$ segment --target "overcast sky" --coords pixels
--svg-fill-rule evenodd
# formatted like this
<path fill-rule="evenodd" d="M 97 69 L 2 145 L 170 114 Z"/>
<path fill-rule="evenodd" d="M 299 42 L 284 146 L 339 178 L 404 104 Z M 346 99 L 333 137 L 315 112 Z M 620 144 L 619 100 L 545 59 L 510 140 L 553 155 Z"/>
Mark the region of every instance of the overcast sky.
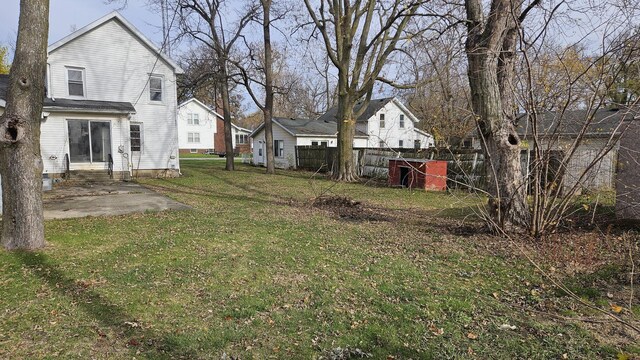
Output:
<path fill-rule="evenodd" d="M 119 8 L 118 4 L 106 5 L 103 0 L 50 0 L 50 16 L 49 45 L 70 34 L 74 29 L 79 29 L 90 23 Z M 161 43 L 162 36 L 161 31 L 161 16 L 152 12 L 144 6 L 146 0 L 129 0 L 127 8 L 120 11 L 122 15 L 152 41 L 157 44 Z M 19 16 L 19 0 L 1 0 L 0 23 L 0 45 L 7 46 L 15 43 Z"/>

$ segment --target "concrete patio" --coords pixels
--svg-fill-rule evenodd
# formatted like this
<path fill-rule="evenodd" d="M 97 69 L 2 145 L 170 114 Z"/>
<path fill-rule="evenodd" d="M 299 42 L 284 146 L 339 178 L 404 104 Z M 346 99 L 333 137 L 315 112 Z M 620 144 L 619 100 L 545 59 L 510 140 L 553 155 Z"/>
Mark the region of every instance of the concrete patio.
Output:
<path fill-rule="evenodd" d="M 81 183 L 71 184 L 65 183 L 57 184 L 53 190 L 44 193 L 44 215 L 46 219 L 76 218 L 90 216 L 108 216 L 151 211 L 178 210 L 186 210 L 192 208 L 135 183 L 127 182 L 111 182 L 109 183 Z"/>

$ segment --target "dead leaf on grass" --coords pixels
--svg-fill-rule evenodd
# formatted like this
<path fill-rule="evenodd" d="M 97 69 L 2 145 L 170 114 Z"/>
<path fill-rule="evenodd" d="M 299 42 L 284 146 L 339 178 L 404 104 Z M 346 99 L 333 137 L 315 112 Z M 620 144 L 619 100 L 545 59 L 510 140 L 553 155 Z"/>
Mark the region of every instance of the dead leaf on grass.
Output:
<path fill-rule="evenodd" d="M 432 324 L 429 327 L 429 329 L 434 335 L 439 336 L 444 334 L 444 329 L 442 328 L 438 328 L 436 325 Z"/>
<path fill-rule="evenodd" d="M 622 307 L 617 305 L 613 303 L 610 304 L 612 312 L 618 313 L 622 312 L 623 308 Z"/>
<path fill-rule="evenodd" d="M 478 335 L 472 332 L 470 332 L 467 334 L 467 338 L 474 340 L 478 338 Z"/>

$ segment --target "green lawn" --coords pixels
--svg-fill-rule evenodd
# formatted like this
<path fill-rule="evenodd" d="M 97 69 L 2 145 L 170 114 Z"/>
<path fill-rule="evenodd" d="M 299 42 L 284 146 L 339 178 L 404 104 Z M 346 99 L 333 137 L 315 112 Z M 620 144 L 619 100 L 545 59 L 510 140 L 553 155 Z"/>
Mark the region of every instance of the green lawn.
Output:
<path fill-rule="evenodd" d="M 517 256 L 512 256 L 487 235 L 474 235 L 473 207 L 479 200 L 461 194 L 430 193 L 315 180 L 310 173 L 281 171 L 277 176 L 266 176 L 261 169 L 238 164 L 235 172 L 223 171 L 224 162 L 182 161 L 182 178 L 142 180 L 147 185 L 191 206 L 193 210 L 110 217 L 48 221 L 45 226 L 49 247 L 37 253 L 0 253 L 0 358 L 137 358 L 160 359 L 189 358 L 220 359 L 224 354 L 245 359 L 308 359 L 320 357 L 339 347 L 370 353 L 374 359 L 485 358 L 529 358 L 536 359 L 615 358 L 619 353 L 639 351 L 623 339 L 612 343 L 578 323 L 539 313 L 551 303 L 566 317 L 583 315 L 571 300 L 542 280 L 528 263 Z M 329 208 L 312 207 L 312 199 L 320 195 L 348 196 L 363 203 L 339 216 Z M 601 299 L 600 289 L 595 289 L 595 300 Z"/>
<path fill-rule="evenodd" d="M 179 156 L 180 159 L 184 159 L 203 158 L 211 159 L 216 158 L 221 158 L 217 155 L 210 155 L 198 153 L 183 153 L 179 154 Z"/>

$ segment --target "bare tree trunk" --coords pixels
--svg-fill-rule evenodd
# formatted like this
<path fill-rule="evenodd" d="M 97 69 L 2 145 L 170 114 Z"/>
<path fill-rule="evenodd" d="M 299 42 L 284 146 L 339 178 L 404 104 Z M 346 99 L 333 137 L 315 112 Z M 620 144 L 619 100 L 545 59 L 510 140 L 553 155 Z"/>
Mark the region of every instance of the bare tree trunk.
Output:
<path fill-rule="evenodd" d="M 472 105 L 477 121 L 483 146 L 488 162 L 487 170 L 489 201 L 489 214 L 494 226 L 504 230 L 516 226 L 526 226 L 530 218 L 526 198 L 526 183 L 522 173 L 520 158 L 520 140 L 514 125 L 515 116 L 514 91 L 513 86 L 515 50 L 519 24 L 516 19 L 521 16 L 520 5 L 513 0 L 492 0 L 489 16 L 484 17 L 481 0 L 466 0 L 465 4 L 469 21 L 466 48 L 468 60 L 468 73 Z"/>
<path fill-rule="evenodd" d="M 37 249 L 45 246 L 42 196 L 42 176 L 43 166 L 40 150 L 40 125 L 44 95 L 47 52 L 49 0 L 21 0 L 18 36 L 13 64 L 10 73 L 5 112 L 0 119 L 0 172 L 2 179 L 3 213 L 2 226 L 2 244 L 7 249 Z"/>
<path fill-rule="evenodd" d="M 354 105 L 349 95 L 342 95 L 339 101 L 337 117 L 338 124 L 337 153 L 338 169 L 333 175 L 333 179 L 340 181 L 352 182 L 357 180 L 357 173 L 354 165 L 353 148 L 353 140 L 355 132 L 356 119 L 354 115 Z"/>
<path fill-rule="evenodd" d="M 234 169 L 234 154 L 232 130 L 232 126 L 230 108 L 230 104 L 228 82 L 228 78 L 225 70 L 221 71 L 225 73 L 221 77 L 220 90 L 222 101 L 223 109 L 224 131 L 226 165 L 224 170 L 233 171 Z"/>
<path fill-rule="evenodd" d="M 263 110 L 265 129 L 266 152 L 267 164 L 267 174 L 275 174 L 275 163 L 273 138 L 272 121 L 274 100 L 273 77 L 273 68 L 272 49 L 270 31 L 271 22 L 270 17 L 271 0 L 262 0 L 263 12 L 263 25 L 264 53 L 265 59 L 264 63 L 265 69 L 265 104 Z"/>

